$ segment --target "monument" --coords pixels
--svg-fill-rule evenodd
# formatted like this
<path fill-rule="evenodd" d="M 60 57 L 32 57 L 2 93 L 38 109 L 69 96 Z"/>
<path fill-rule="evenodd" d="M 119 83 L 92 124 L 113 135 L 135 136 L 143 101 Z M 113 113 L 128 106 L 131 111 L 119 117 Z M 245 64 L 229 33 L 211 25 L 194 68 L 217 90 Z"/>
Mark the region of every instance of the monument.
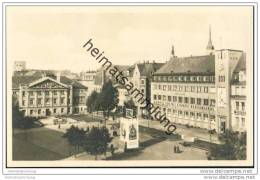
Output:
<path fill-rule="evenodd" d="M 132 149 L 140 147 L 139 146 L 139 132 L 138 119 L 135 117 L 132 109 L 126 109 L 125 117 L 121 117 L 120 120 L 120 139 L 122 143 L 124 150 L 128 149 Z"/>

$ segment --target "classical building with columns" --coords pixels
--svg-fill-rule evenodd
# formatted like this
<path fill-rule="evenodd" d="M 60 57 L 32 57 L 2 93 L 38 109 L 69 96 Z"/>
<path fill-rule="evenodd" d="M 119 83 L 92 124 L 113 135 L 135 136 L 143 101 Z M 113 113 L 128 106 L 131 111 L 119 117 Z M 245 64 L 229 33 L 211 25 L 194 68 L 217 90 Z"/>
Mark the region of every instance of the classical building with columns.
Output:
<path fill-rule="evenodd" d="M 58 115 L 75 114 L 86 113 L 86 98 L 87 88 L 83 85 L 75 80 L 72 80 L 64 76 L 50 74 L 46 76 L 46 73 L 41 73 L 41 76 L 37 75 L 29 76 L 12 76 L 12 85 L 13 97 L 18 103 L 20 110 L 27 116 L 47 116 Z"/>
<path fill-rule="evenodd" d="M 246 81 L 246 58 L 245 53 L 239 50 L 223 49 L 215 51 L 211 38 L 211 30 L 210 32 L 209 41 L 206 50 L 207 54 L 202 56 L 177 57 L 172 49 L 172 56 L 168 62 L 157 71 L 153 75 L 151 86 L 151 100 L 154 105 L 159 107 L 161 111 L 166 113 L 168 119 L 174 123 L 211 130 L 215 129 L 219 133 L 223 133 L 227 129 L 231 129 L 235 131 L 246 131 L 245 127 L 246 121 L 245 111 L 246 97 L 245 92 L 246 84 L 245 79 Z"/>

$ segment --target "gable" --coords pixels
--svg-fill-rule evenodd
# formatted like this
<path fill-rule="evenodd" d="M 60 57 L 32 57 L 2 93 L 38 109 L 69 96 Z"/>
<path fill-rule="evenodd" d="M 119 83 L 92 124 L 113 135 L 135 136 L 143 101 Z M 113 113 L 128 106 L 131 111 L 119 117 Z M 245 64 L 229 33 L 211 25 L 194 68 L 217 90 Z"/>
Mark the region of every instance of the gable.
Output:
<path fill-rule="evenodd" d="M 42 79 L 38 80 L 40 81 L 36 81 L 30 84 L 29 87 L 29 88 L 40 89 L 50 89 L 54 88 L 52 89 L 61 88 L 67 88 L 67 85 L 64 84 L 57 81 L 53 80 L 50 78 L 46 78 Z"/>

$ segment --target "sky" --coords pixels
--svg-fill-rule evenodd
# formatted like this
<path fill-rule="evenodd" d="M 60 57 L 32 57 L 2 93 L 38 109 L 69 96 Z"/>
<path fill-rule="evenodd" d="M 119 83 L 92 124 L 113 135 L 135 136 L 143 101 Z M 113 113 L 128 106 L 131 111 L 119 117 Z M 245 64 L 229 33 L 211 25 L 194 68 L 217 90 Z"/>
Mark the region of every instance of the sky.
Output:
<path fill-rule="evenodd" d="M 14 61 L 26 61 L 28 69 L 54 69 L 59 70 L 66 69 L 76 72 L 96 69 L 101 66 L 94 59 L 82 46 L 91 38 L 95 47 L 104 52 L 104 55 L 114 64 L 131 65 L 137 62 L 150 61 L 164 62 L 170 59 L 172 45 L 175 49 L 175 54 L 179 57 L 201 55 L 205 55 L 209 36 L 209 24 L 211 27 L 213 44 L 217 50 L 223 48 L 242 50 L 248 53 L 252 53 L 253 15 L 252 7 L 240 6 L 8 6 L 6 12 L 6 33 L 7 65 L 11 67 Z"/>

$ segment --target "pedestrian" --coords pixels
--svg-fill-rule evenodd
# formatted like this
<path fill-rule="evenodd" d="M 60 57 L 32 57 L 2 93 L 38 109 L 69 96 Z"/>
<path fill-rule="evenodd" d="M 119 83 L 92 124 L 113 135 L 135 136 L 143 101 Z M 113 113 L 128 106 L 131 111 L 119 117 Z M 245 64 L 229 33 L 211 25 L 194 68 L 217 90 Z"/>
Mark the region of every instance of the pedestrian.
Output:
<path fill-rule="evenodd" d="M 174 153 L 176 153 L 176 146 L 174 144 Z"/>

